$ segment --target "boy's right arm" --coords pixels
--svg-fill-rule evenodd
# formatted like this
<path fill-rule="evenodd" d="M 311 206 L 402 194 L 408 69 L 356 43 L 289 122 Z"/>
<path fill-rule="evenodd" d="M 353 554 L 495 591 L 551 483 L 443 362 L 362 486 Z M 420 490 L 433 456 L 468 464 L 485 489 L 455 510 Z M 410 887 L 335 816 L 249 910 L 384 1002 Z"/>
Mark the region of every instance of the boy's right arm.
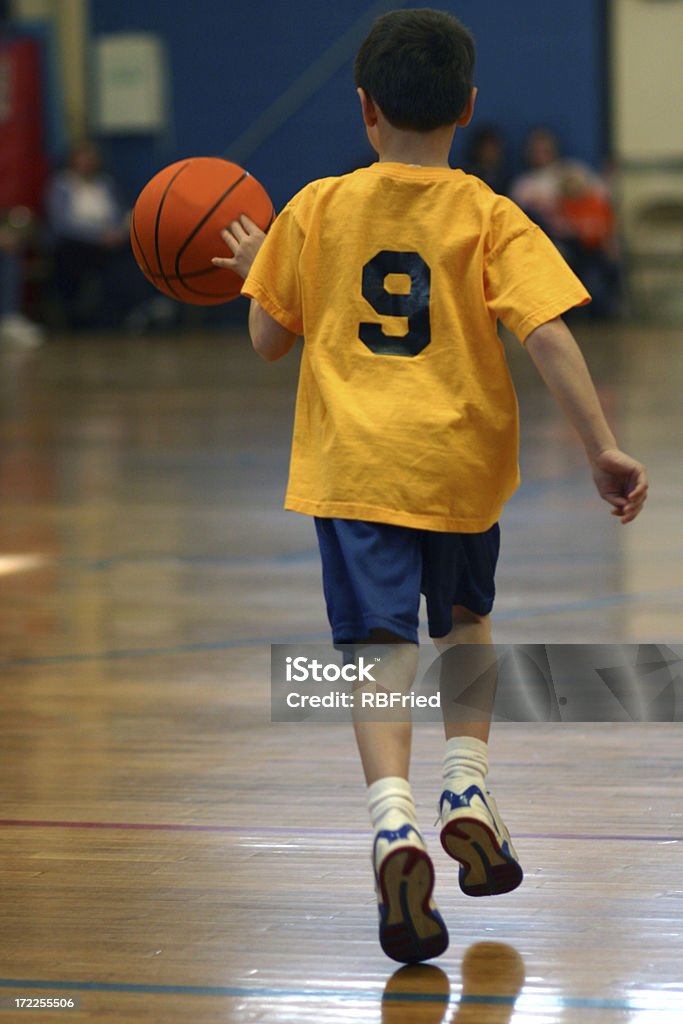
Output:
<path fill-rule="evenodd" d="M 648 483 L 644 466 L 618 448 L 616 441 L 607 423 L 591 377 L 582 354 L 573 336 L 562 319 L 557 318 L 542 325 L 530 333 L 525 342 L 525 347 L 547 386 L 580 436 L 592 469 L 593 478 L 600 495 L 613 506 L 612 514 L 619 517 L 623 525 L 630 522 L 639 514 L 647 495 Z"/>
<path fill-rule="evenodd" d="M 232 252 L 232 257 L 213 257 L 212 262 L 215 266 L 228 268 L 245 280 L 266 235 L 247 215 L 243 215 L 220 234 Z M 249 331 L 254 349 L 265 360 L 271 362 L 278 360 L 289 352 L 295 343 L 297 336 L 269 315 L 256 301 L 252 298 L 249 315 Z"/>
<path fill-rule="evenodd" d="M 269 315 L 256 301 L 252 298 L 249 313 L 249 331 L 254 349 L 265 361 L 272 362 L 278 360 L 288 353 L 296 342 L 297 334 L 289 331 Z"/>

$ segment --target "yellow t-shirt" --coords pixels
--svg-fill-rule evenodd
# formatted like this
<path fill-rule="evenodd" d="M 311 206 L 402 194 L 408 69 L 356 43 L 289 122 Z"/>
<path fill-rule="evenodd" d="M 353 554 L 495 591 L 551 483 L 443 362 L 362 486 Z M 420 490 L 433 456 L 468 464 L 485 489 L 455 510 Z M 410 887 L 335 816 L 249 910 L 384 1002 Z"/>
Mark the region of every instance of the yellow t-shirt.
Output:
<path fill-rule="evenodd" d="M 316 516 L 358 519 L 439 531 L 482 532 L 498 520 L 502 506 L 519 484 L 517 402 L 496 324 L 498 318 L 523 341 L 534 328 L 591 298 L 550 241 L 510 200 L 497 195 L 478 179 L 457 170 L 381 162 L 344 176 L 313 181 L 294 197 L 275 220 L 245 282 L 243 293 L 254 298 L 276 321 L 304 338 L 285 508 Z"/>

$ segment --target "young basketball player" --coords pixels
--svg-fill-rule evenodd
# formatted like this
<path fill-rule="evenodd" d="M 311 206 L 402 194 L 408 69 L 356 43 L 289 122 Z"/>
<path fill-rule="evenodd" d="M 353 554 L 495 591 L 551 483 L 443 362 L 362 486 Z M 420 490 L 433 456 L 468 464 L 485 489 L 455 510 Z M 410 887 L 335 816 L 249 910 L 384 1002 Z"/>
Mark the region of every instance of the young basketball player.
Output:
<path fill-rule="evenodd" d="M 519 484 L 517 403 L 495 323 L 500 320 L 518 336 L 582 440 L 597 489 L 623 524 L 633 521 L 644 503 L 647 487 L 645 468 L 620 450 L 607 424 L 583 358 L 560 315 L 590 297 L 544 234 L 511 202 L 447 163 L 455 129 L 471 121 L 475 99 L 473 39 L 457 20 L 440 11 L 399 10 L 378 19 L 356 57 L 355 74 L 367 134 L 380 160 L 351 174 L 312 182 L 290 201 L 265 237 L 247 217 L 233 223 L 223 236 L 234 256 L 214 260 L 246 277 L 243 293 L 252 298 L 249 322 L 254 347 L 267 361 L 280 359 L 303 333 L 304 338 L 286 507 L 315 517 L 328 613 L 335 643 L 394 642 L 394 689 L 408 689 L 415 669 L 420 590 L 426 594 L 430 634 L 442 650 L 459 643 L 489 644 L 501 508 Z M 447 929 L 432 899 L 433 867 L 418 827 L 408 777 L 411 725 L 408 720 L 369 721 L 355 718 L 355 730 L 367 784 L 382 948 L 394 959 L 413 963 L 440 954 L 448 944 Z M 472 721 L 445 714 L 446 742 L 440 810 L 443 848 L 460 863 L 460 887 L 473 897 L 510 891 L 523 875 L 511 839 L 487 787 L 489 714 Z"/>

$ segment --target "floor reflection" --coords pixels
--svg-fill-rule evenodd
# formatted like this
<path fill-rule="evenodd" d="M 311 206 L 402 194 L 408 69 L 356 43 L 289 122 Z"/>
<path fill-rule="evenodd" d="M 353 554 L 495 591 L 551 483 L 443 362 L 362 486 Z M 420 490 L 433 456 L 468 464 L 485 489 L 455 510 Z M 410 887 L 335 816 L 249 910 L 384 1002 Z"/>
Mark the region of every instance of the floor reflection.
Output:
<path fill-rule="evenodd" d="M 447 1021 L 452 1024 L 509 1024 L 515 1014 L 515 1005 L 525 983 L 525 970 L 523 958 L 514 947 L 504 943 L 487 941 L 473 944 L 464 954 L 461 967 L 462 985 L 460 997 L 451 999 L 451 987 L 448 977 L 442 969 L 433 965 L 405 966 L 394 973 L 386 983 L 382 1001 L 382 1024 L 440 1024 Z"/>

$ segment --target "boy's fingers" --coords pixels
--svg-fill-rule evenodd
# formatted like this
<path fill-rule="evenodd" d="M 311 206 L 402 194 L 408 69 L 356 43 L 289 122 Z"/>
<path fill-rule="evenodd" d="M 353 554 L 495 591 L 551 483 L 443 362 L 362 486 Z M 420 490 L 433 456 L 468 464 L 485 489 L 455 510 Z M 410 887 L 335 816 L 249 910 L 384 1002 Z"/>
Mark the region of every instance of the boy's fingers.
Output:
<path fill-rule="evenodd" d="M 644 501 L 644 497 L 643 500 L 635 502 L 630 502 L 621 509 L 619 510 L 613 510 L 612 514 L 617 515 L 624 525 L 634 520 L 639 514 L 643 507 Z"/>
<path fill-rule="evenodd" d="M 628 493 L 628 498 L 631 500 L 638 500 L 645 497 L 647 493 L 648 487 L 647 479 L 643 475 L 636 484 Z"/>
<path fill-rule="evenodd" d="M 231 230 L 226 228 L 221 231 L 221 237 L 231 250 L 234 253 L 239 246 L 239 241 L 231 231 Z"/>
<path fill-rule="evenodd" d="M 235 220 L 229 225 L 229 229 L 237 240 L 240 242 L 244 241 L 248 236 L 248 232 L 245 227 L 241 222 L 241 220 Z"/>
<path fill-rule="evenodd" d="M 246 228 L 249 233 L 253 233 L 255 231 L 261 231 L 257 224 L 250 219 L 246 214 L 241 214 L 240 219 L 241 225 Z"/>
<path fill-rule="evenodd" d="M 234 257 L 232 258 L 213 257 L 211 261 L 214 265 L 228 269 L 232 269 L 235 262 Z"/>

